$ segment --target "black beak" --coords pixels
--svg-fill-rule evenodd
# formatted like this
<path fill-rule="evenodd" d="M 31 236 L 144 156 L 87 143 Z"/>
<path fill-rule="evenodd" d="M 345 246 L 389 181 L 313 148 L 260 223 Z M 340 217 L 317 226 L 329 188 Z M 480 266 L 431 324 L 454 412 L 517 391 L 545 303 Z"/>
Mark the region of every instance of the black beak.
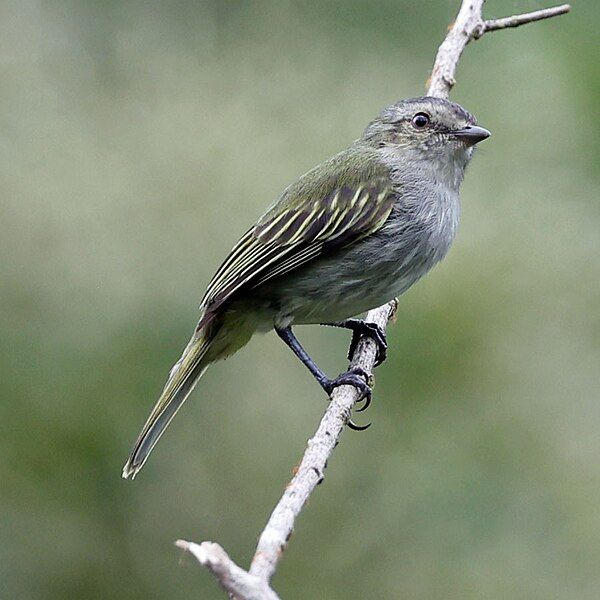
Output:
<path fill-rule="evenodd" d="M 469 145 L 473 145 L 489 137 L 492 134 L 485 128 L 473 125 L 471 125 L 458 130 L 452 131 L 453 135 L 462 139 L 466 141 Z"/>

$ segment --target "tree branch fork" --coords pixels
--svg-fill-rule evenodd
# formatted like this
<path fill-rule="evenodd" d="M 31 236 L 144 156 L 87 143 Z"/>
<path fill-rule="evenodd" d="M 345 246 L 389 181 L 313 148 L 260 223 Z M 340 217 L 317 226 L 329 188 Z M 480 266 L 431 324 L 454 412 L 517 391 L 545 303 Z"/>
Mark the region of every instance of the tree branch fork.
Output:
<path fill-rule="evenodd" d="M 280 600 L 270 586 L 270 582 L 293 531 L 295 521 L 313 491 L 323 479 L 327 461 L 333 452 L 350 417 L 353 408 L 361 396 L 361 391 L 350 384 L 335 389 L 315 434 L 309 441 L 299 466 L 271 515 L 260 537 L 250 568 L 247 572 L 236 564 L 219 544 L 208 541 L 198 544 L 182 540 L 176 540 L 176 546 L 189 553 L 213 574 L 223 589 L 235 600 Z M 428 88 L 428 95 L 447 98 L 455 82 L 455 73 L 461 54 L 468 43 L 482 37 L 485 33 L 514 27 L 567 13 L 571 9 L 568 4 L 498 19 L 484 20 L 482 14 L 484 0 L 463 0 L 455 21 L 450 27 L 437 53 Z M 349 368 L 361 367 L 366 373 L 372 373 L 378 348 L 373 340 L 363 337 L 357 345 Z M 396 300 L 369 312 L 365 321 L 378 325 L 384 331 L 395 315 L 397 304 Z"/>

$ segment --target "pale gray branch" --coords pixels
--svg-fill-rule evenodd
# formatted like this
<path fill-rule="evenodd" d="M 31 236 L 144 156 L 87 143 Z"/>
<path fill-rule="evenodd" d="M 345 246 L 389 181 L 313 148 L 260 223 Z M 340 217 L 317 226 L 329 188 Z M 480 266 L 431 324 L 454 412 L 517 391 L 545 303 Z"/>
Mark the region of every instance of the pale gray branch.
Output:
<path fill-rule="evenodd" d="M 539 10 L 528 13 L 516 15 L 504 18 L 489 20 L 484 21 L 484 32 L 492 31 L 519 26 L 525 24 L 561 15 L 569 12 L 571 8 L 568 4 L 558 6 Z"/>
<path fill-rule="evenodd" d="M 484 0 L 463 0 L 455 21 L 450 27 L 448 32 L 437 53 L 429 83 L 427 95 L 444 98 L 448 98 L 450 92 L 455 83 L 455 73 L 458 62 L 466 45 L 475 37 L 475 32 L 481 28 L 482 22 L 482 9 Z"/>
<path fill-rule="evenodd" d="M 268 585 L 293 531 L 295 520 L 313 491 L 323 478 L 328 459 L 332 454 L 349 419 L 352 409 L 360 397 L 360 391 L 352 385 L 344 385 L 334 390 L 332 398 L 315 434 L 309 441 L 298 469 L 272 513 L 260 537 L 254 557 L 248 572 L 238 567 L 218 544 L 206 541 L 200 545 L 179 540 L 177 545 L 190 552 L 215 575 L 223 588 L 239 600 L 275 600 L 279 598 Z M 428 95 L 447 98 L 455 82 L 455 73 L 461 54 L 469 42 L 480 37 L 487 32 L 516 26 L 566 13 L 571 7 L 565 5 L 506 18 L 484 21 L 482 17 L 483 0 L 463 0 L 456 18 L 438 50 L 428 88 Z M 377 352 L 375 343 L 370 338 L 362 338 L 358 344 L 351 363 L 351 367 L 359 367 L 371 374 Z M 393 301 L 368 313 L 365 320 L 377 324 L 384 330 L 395 312 L 397 302 Z"/>
<path fill-rule="evenodd" d="M 456 19 L 438 50 L 428 88 L 428 95 L 447 98 L 455 82 L 455 74 L 459 59 L 466 45 L 473 40 L 478 39 L 487 32 L 513 27 L 561 15 L 570 11 L 570 5 L 566 4 L 559 6 L 504 18 L 484 21 L 482 17 L 482 9 L 485 0 L 464 0 L 457 15 Z"/>
<path fill-rule="evenodd" d="M 350 417 L 352 408 L 359 399 L 360 391 L 352 385 L 343 385 L 333 391 L 331 400 L 315 434 L 309 441 L 301 462 L 294 476 L 274 510 L 260 538 L 255 555 L 250 568 L 250 573 L 261 577 L 268 581 L 274 572 L 293 530 L 295 520 L 310 495 L 323 478 L 328 459 L 332 453 Z M 370 373 L 374 366 L 377 350 L 375 342 L 368 338 L 362 338 L 358 344 L 350 367 L 359 367 Z M 396 300 L 366 314 L 366 320 L 379 325 L 384 331 L 396 308 Z"/>
<path fill-rule="evenodd" d="M 229 595 L 245 600 L 279 600 L 279 596 L 271 589 L 265 580 L 249 573 L 236 565 L 219 544 L 207 541 L 199 544 L 182 540 L 177 540 L 174 545 L 193 555 L 199 563 L 213 573 L 223 588 Z"/>

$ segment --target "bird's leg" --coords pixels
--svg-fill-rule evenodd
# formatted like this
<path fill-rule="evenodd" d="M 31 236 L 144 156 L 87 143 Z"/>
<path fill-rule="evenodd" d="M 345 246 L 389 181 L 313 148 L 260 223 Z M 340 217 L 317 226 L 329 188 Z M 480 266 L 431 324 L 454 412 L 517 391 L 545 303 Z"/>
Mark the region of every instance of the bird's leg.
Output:
<path fill-rule="evenodd" d="M 366 381 L 367 375 L 362 369 L 358 369 L 340 374 L 337 378 L 333 379 L 328 378 L 303 348 L 298 340 L 295 336 L 290 326 L 281 328 L 275 326 L 275 330 L 278 335 L 308 369 L 327 394 L 331 395 L 332 391 L 337 387 L 348 384 L 357 387 L 361 392 L 362 397 L 366 399 L 366 404 L 362 411 L 370 404 L 371 393 L 371 389 Z M 362 430 L 367 428 L 370 424 L 366 426 L 358 426 L 351 421 L 348 422 L 349 427 L 356 430 Z"/>
<path fill-rule="evenodd" d="M 364 335 L 371 338 L 377 344 L 377 354 L 374 367 L 384 362 L 387 356 L 387 341 L 385 333 L 377 324 L 367 322 L 360 319 L 348 319 L 340 322 L 322 323 L 322 325 L 343 328 L 352 330 L 353 334 L 348 353 L 348 359 L 351 360 L 361 335 Z"/>
<path fill-rule="evenodd" d="M 334 388 L 338 387 L 345 384 L 356 385 L 361 391 L 364 397 L 370 397 L 371 393 L 371 389 L 363 379 L 366 375 L 362 369 L 357 369 L 355 373 L 351 371 L 343 373 L 334 379 L 328 378 L 303 348 L 298 340 L 295 336 L 290 326 L 283 328 L 276 327 L 275 330 L 279 336 L 291 349 L 294 353 L 308 369 L 324 390 L 330 395 Z"/>

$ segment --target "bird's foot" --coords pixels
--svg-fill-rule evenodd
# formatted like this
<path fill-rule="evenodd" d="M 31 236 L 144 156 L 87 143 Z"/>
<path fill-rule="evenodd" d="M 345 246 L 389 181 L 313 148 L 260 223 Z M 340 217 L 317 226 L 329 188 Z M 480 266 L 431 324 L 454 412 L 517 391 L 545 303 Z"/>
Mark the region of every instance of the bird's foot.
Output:
<path fill-rule="evenodd" d="M 361 336 L 363 335 L 373 340 L 377 347 L 377 352 L 374 367 L 378 366 L 386 360 L 388 347 L 386 335 L 382 328 L 376 324 L 357 319 L 350 319 L 345 322 L 347 328 L 352 329 L 353 333 L 352 338 L 348 352 L 348 359 L 351 361 Z"/>
<path fill-rule="evenodd" d="M 324 389 L 330 396 L 334 389 L 343 385 L 351 385 L 360 390 L 361 394 L 356 403 L 364 401 L 364 405 L 356 411 L 361 412 L 367 409 L 371 403 L 372 391 L 370 384 L 372 376 L 359 367 L 355 367 L 350 370 L 339 375 L 337 378 L 328 380 L 322 383 Z M 371 422 L 364 426 L 360 426 L 349 420 L 348 424 L 349 428 L 357 431 L 361 431 L 370 427 Z"/>
<path fill-rule="evenodd" d="M 377 352 L 374 366 L 378 366 L 384 362 L 387 356 L 387 342 L 386 335 L 382 328 L 376 324 L 359 319 L 347 319 L 343 321 L 326 323 L 320 323 L 327 326 L 343 328 L 352 330 L 353 334 L 348 353 L 348 359 L 352 360 L 356 348 L 361 336 L 364 335 L 372 339 L 377 344 Z"/>

